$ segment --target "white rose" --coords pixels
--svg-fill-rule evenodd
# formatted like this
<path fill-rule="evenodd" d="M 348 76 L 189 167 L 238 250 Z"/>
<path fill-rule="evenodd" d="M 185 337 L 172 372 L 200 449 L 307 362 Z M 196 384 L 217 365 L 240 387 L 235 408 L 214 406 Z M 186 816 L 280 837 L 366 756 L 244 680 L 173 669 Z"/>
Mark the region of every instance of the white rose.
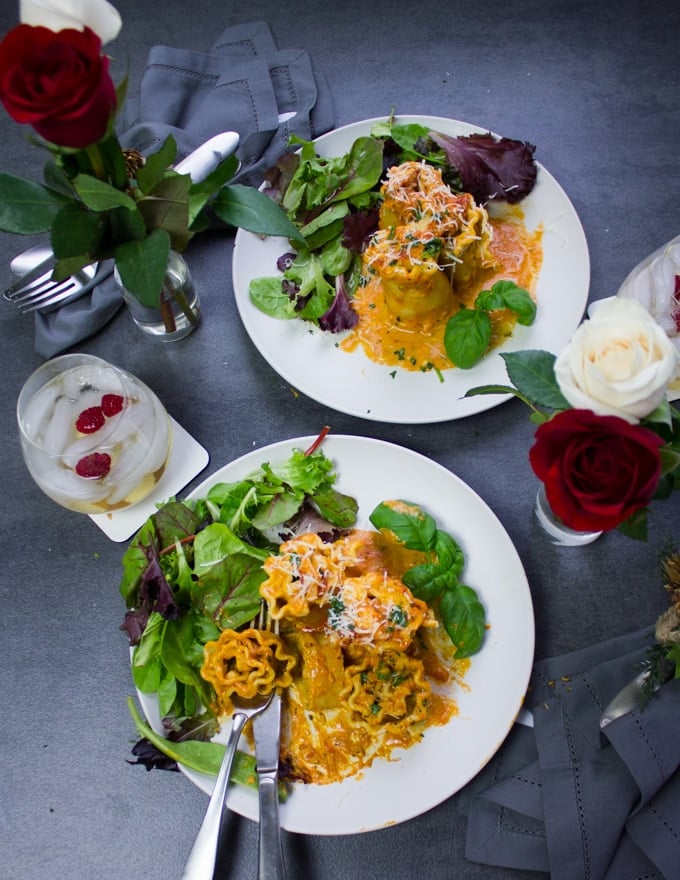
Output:
<path fill-rule="evenodd" d="M 20 19 L 23 24 L 45 27 L 56 32 L 63 29 L 83 30 L 86 25 L 99 36 L 103 44 L 113 40 L 119 33 L 122 23 L 118 11 L 106 0 L 20 0 Z"/>
<path fill-rule="evenodd" d="M 563 395 L 574 408 L 589 409 L 600 415 L 616 415 L 634 424 L 654 410 L 664 398 L 668 384 L 676 370 L 678 356 L 673 345 L 664 331 L 638 302 L 621 298 L 611 298 L 594 304 L 589 311 L 589 319 L 582 323 L 555 362 L 555 375 Z"/>

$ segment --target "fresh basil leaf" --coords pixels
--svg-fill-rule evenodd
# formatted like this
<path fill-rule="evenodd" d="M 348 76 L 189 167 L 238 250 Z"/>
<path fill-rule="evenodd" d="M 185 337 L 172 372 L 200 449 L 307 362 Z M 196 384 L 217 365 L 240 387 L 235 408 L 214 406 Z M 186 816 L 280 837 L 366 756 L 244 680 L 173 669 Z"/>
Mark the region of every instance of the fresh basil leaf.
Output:
<path fill-rule="evenodd" d="M 435 536 L 434 551 L 437 558 L 437 563 L 440 568 L 445 568 L 451 570 L 456 577 L 462 572 L 465 560 L 463 552 L 460 546 L 451 535 L 444 531 L 438 529 Z"/>
<path fill-rule="evenodd" d="M 513 283 L 508 281 L 500 281 L 493 285 L 492 290 L 498 288 L 505 307 L 516 313 L 518 323 L 524 326 L 528 326 L 534 323 L 537 310 L 535 303 L 529 292 Z"/>
<path fill-rule="evenodd" d="M 430 563 L 426 563 L 413 567 L 403 574 L 402 580 L 416 597 L 429 604 L 433 604 L 436 599 L 444 592 L 456 586 L 458 579 L 454 572 Z"/>
<path fill-rule="evenodd" d="M 455 588 L 444 593 L 441 598 L 439 608 L 444 626 L 449 636 L 456 647 L 456 658 L 466 658 L 477 652 L 481 646 L 486 630 L 486 615 L 484 607 L 480 601 L 475 590 L 463 584 L 458 584 Z"/>
<path fill-rule="evenodd" d="M 487 313 L 483 310 L 471 309 L 461 309 L 447 321 L 444 336 L 444 344 L 447 355 L 454 365 L 462 369 L 468 369 L 476 365 L 486 353 L 490 344 L 492 331 L 491 322 Z"/>
<path fill-rule="evenodd" d="M 378 531 L 382 529 L 390 532 L 409 549 L 431 552 L 435 544 L 437 529 L 435 520 L 416 505 L 402 500 L 392 500 L 383 502 L 377 506 L 369 516 L 370 521 Z"/>

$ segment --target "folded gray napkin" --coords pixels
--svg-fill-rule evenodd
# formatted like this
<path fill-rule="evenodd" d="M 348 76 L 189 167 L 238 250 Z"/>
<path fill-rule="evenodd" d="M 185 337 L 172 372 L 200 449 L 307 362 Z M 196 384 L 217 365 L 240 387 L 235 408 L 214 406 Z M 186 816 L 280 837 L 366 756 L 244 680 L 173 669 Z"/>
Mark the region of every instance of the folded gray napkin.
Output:
<path fill-rule="evenodd" d="M 316 72 L 306 51 L 279 50 L 266 22 L 258 21 L 227 28 L 206 54 L 157 45 L 149 53 L 138 96 L 128 102 L 124 115 L 119 121 L 121 142 L 146 154 L 155 151 L 171 133 L 177 142 L 179 161 L 211 137 L 223 131 L 237 131 L 241 139 L 237 153 L 241 165 L 235 182 L 259 187 L 264 172 L 286 150 L 291 133 L 306 139 L 313 139 L 333 127 L 334 117 L 331 96 L 324 77 Z M 51 357 L 97 332 L 112 318 L 122 304 L 122 297 L 111 277 L 79 299 L 50 314 L 35 313 L 35 349 L 43 357 Z"/>
<path fill-rule="evenodd" d="M 600 729 L 600 714 L 621 688 L 640 672 L 640 666 L 654 640 L 654 627 L 650 627 L 571 654 L 535 663 L 525 706 L 533 713 L 534 729 L 516 724 L 503 746 L 485 769 L 457 797 L 458 809 L 468 815 L 466 854 L 471 861 L 492 865 L 548 872 L 553 880 L 633 880 L 680 877 L 680 679 L 663 684 L 652 700 Z"/>

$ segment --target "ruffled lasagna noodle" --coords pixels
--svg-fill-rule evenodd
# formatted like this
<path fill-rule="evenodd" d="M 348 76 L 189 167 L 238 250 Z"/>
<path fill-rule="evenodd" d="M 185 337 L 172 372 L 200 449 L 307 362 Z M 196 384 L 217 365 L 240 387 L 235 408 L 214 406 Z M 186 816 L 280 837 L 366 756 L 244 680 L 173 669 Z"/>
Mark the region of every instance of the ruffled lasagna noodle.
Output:
<path fill-rule="evenodd" d="M 372 361 L 411 370 L 450 369 L 454 366 L 446 355 L 443 339 L 447 320 L 462 307 L 471 307 L 478 293 L 500 279 L 512 281 L 535 297 L 537 278 L 542 262 L 542 228 L 530 234 L 525 228 L 519 208 L 504 209 L 504 216 L 494 217 L 468 193 L 453 193 L 442 179 L 441 171 L 425 163 L 407 162 L 389 169 L 383 188 L 378 229 L 364 250 L 361 281 L 352 302 L 360 320 L 339 346 L 349 352 L 361 347 Z M 517 315 L 501 308 L 490 313 L 493 326 L 491 348 L 500 344 L 514 329 Z"/>
<path fill-rule="evenodd" d="M 217 640 L 208 642 L 204 649 L 204 659 L 201 676 L 213 686 L 215 693 L 215 710 L 218 715 L 230 714 L 233 710 L 232 698 L 250 699 L 268 695 L 277 687 L 288 687 L 292 681 L 291 670 L 296 660 L 286 649 L 281 639 L 275 634 L 269 631 L 252 628 L 240 631 L 229 629 L 223 631 Z"/>
<path fill-rule="evenodd" d="M 406 570 L 424 561 L 423 554 L 408 550 L 390 536 L 374 531 L 354 530 L 331 544 L 314 534 L 305 534 L 281 544 L 280 552 L 263 563 L 267 578 L 260 589 L 272 617 L 279 622 L 280 637 L 259 630 L 227 631 L 207 646 L 203 675 L 215 688 L 218 706 L 227 713 L 230 695 L 257 694 L 277 686 L 283 688 L 283 720 L 281 746 L 283 777 L 322 785 L 357 774 L 377 758 L 389 758 L 396 747 L 407 748 L 420 740 L 429 725 L 446 723 L 457 710 L 452 691 L 455 682 L 461 683 L 469 660 L 455 661 L 454 648 L 427 604 L 416 598 L 400 579 Z"/>

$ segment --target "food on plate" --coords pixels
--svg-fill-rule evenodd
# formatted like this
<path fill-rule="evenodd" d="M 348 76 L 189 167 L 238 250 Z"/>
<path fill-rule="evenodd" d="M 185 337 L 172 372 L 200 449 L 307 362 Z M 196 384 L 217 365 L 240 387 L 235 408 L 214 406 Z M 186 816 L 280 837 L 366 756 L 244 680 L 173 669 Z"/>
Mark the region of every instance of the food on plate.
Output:
<path fill-rule="evenodd" d="M 238 483 L 217 483 L 200 500 L 166 502 L 146 522 L 125 553 L 121 592 L 128 608 L 123 626 L 133 647 L 132 678 L 140 692 L 156 695 L 170 754 L 176 754 L 172 740 L 211 739 L 232 711 L 232 698 L 266 694 L 279 687 L 283 695 L 281 779 L 322 785 L 354 775 L 377 759 L 419 742 L 428 726 L 445 724 L 456 714 L 456 695 L 473 656 L 481 647 L 486 629 L 485 609 L 475 590 L 460 580 L 466 561 L 458 542 L 417 505 L 401 500 L 384 501 L 368 516 L 372 528 L 358 528 L 356 500 L 336 490 L 333 464 L 315 444 L 305 452 L 297 449 L 283 462 L 268 463 Z M 263 631 L 255 622 L 264 601 L 276 626 Z"/>
<path fill-rule="evenodd" d="M 201 674 L 216 690 L 215 712 L 221 717 L 232 713 L 231 694 L 243 697 L 270 693 L 274 687 L 282 687 L 284 724 L 281 739 L 281 758 L 287 780 L 324 784 L 340 781 L 371 764 L 376 757 L 388 757 L 396 747 L 407 748 L 420 740 L 427 726 L 446 723 L 457 711 L 454 697 L 433 689 L 462 679 L 470 660 L 455 660 L 455 648 L 446 635 L 437 634 L 438 621 L 426 602 L 416 598 L 400 578 L 411 566 L 425 562 L 424 553 L 405 549 L 402 543 L 381 532 L 354 530 L 330 543 L 312 532 L 284 542 L 262 565 L 268 577 L 259 588 L 273 618 L 279 622 L 279 635 L 254 629 L 224 631 L 216 642 L 206 643 Z"/>
<path fill-rule="evenodd" d="M 362 348 L 370 360 L 411 370 L 429 371 L 471 366 L 511 334 L 517 322 L 530 323 L 534 320 L 537 279 L 542 263 L 542 227 L 527 231 L 518 203 L 533 189 L 537 171 L 531 145 L 491 135 L 450 138 L 417 125 L 402 125 L 392 120 L 374 126 L 371 136 L 357 138 L 347 155 L 329 159 L 317 155 L 313 143 L 294 140 L 300 153 L 286 154 L 270 177 L 269 194 L 282 205 L 305 238 L 308 246 L 281 255 L 277 265 L 282 275 L 253 279 L 248 292 L 255 306 L 274 318 L 299 318 L 313 323 L 326 332 L 347 332 L 339 347 L 347 352 Z M 506 285 L 489 294 L 499 280 Z"/>

